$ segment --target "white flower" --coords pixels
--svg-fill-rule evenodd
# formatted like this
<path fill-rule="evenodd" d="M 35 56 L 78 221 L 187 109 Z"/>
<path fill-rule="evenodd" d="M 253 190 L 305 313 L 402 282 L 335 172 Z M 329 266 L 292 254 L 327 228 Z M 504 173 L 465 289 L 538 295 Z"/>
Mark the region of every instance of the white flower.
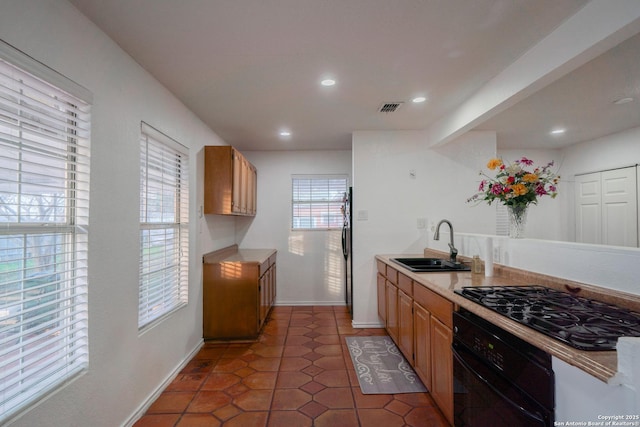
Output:
<path fill-rule="evenodd" d="M 515 175 L 522 171 L 522 167 L 518 164 L 515 164 L 515 163 L 506 167 L 505 170 L 509 175 Z"/>

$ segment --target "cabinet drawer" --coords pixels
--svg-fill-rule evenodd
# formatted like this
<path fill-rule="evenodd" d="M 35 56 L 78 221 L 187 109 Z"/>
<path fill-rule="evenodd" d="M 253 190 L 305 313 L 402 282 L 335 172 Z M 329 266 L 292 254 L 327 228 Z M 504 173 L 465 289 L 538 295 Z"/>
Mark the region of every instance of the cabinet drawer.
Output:
<path fill-rule="evenodd" d="M 427 310 L 434 316 L 439 319 L 442 323 L 450 328 L 453 328 L 452 320 L 453 304 L 452 302 L 423 286 L 416 284 L 413 290 L 413 296 L 414 300 Z"/>
<path fill-rule="evenodd" d="M 398 287 L 406 294 L 410 296 L 414 295 L 413 294 L 413 283 L 412 279 L 401 273 L 398 273 Z"/>
<path fill-rule="evenodd" d="M 386 276 L 388 280 L 392 283 L 397 286 L 398 282 L 398 271 L 391 267 L 387 265 L 386 270 L 387 274 Z"/>

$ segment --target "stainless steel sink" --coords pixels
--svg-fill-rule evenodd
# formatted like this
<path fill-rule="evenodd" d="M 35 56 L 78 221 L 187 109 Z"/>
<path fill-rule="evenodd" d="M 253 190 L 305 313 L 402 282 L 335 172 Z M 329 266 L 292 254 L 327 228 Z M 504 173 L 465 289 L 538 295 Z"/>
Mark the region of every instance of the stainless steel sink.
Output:
<path fill-rule="evenodd" d="M 460 263 L 454 263 L 444 259 L 434 258 L 391 258 L 392 261 L 414 272 L 437 272 L 460 271 L 470 271 L 470 267 Z"/>

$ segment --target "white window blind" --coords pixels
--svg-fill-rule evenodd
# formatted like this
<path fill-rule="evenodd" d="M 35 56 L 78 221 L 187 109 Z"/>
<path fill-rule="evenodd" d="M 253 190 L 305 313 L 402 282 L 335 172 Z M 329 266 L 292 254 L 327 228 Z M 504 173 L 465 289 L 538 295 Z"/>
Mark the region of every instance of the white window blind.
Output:
<path fill-rule="evenodd" d="M 315 176 L 292 176 L 292 229 L 330 229 L 341 228 L 343 224 L 342 206 L 347 187 L 348 180 L 346 176 L 330 176 L 319 175 Z"/>
<path fill-rule="evenodd" d="M 188 208 L 189 201 L 187 149 L 145 123 L 141 125 L 140 203 L 140 273 L 139 306 L 139 329 L 145 326 L 187 303 L 188 295 Z"/>
<path fill-rule="evenodd" d="M 501 236 L 509 236 L 509 224 L 508 211 L 506 206 L 497 202 L 496 207 L 496 235 Z"/>
<path fill-rule="evenodd" d="M 0 405 L 0 424 L 20 410 L 86 368 L 88 363 L 87 326 L 87 244 L 89 197 L 89 159 L 90 107 L 88 103 L 48 83 L 47 77 L 53 75 L 52 81 L 59 82 L 65 78 L 1 42 L 0 47 Z M 37 76 L 23 69 L 43 71 Z M 19 57 L 20 69 L 12 60 Z M 66 87 L 74 87 L 74 83 L 67 80 Z"/>

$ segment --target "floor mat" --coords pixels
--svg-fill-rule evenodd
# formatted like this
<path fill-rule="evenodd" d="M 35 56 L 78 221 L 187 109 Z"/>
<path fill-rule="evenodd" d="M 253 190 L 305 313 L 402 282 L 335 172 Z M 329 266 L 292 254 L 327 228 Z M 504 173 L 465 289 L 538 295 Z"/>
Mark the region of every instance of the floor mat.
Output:
<path fill-rule="evenodd" d="M 369 337 L 346 337 L 347 346 L 358 378 L 362 394 L 389 394 L 427 392 L 427 390 L 389 336 L 371 336 Z"/>

